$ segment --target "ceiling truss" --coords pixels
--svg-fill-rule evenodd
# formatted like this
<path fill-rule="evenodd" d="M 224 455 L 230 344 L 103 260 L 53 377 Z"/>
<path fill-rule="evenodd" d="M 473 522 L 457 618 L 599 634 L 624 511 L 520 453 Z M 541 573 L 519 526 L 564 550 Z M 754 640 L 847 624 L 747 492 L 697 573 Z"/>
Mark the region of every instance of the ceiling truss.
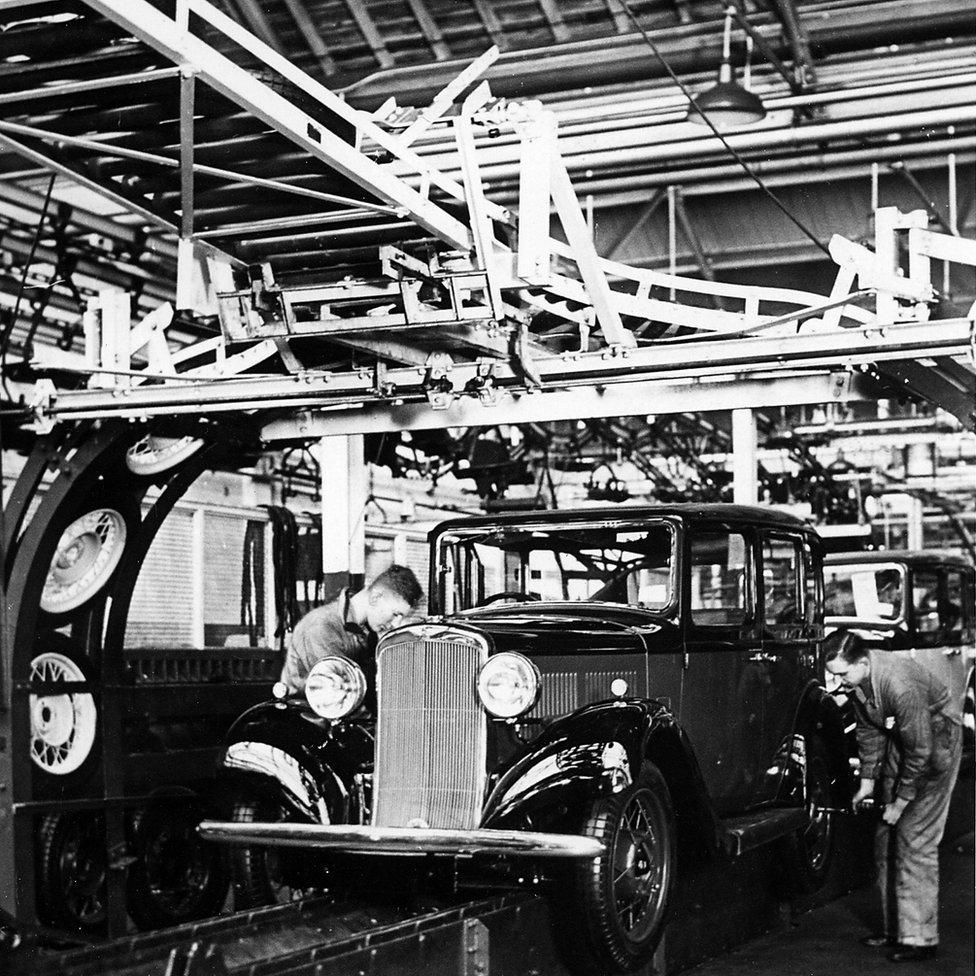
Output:
<path fill-rule="evenodd" d="M 962 408 L 971 373 L 969 319 L 928 320 L 934 299 L 930 261 L 976 265 L 968 243 L 955 234 L 932 234 L 926 213 L 883 209 L 873 250 L 837 237 L 830 244 L 836 274 L 828 293 L 720 283 L 679 187 L 656 193 L 609 253 L 616 253 L 666 200 L 673 234 L 680 228 L 703 278 L 697 280 L 601 258 L 569 174 L 575 146 L 557 137 L 557 115 L 539 103 L 499 101 L 477 76 L 500 58 L 491 51 L 412 119 L 395 125 L 353 106 L 279 54 L 270 21 L 253 37 L 207 0 L 181 0 L 174 20 L 143 0 L 87 0 L 89 26 L 100 39 L 115 31 L 134 69 L 78 81 L 61 78 L 35 98 L 25 89 L 0 94 L 14 110 L 0 123 L 0 141 L 26 158 L 99 190 L 177 238 L 177 307 L 219 319 L 220 333 L 174 354 L 162 340 L 173 310 L 131 324 L 114 300 L 92 304 L 87 320 L 88 389 L 46 383 L 33 405 L 45 423 L 79 417 L 150 417 L 245 410 L 276 414 L 262 428 L 269 438 L 303 438 L 329 424 L 338 430 L 379 424 L 440 425 L 509 422 L 520 410 L 540 421 L 586 404 L 598 414 L 652 394 L 681 386 L 674 410 L 727 393 L 739 399 L 766 396 L 773 376 L 806 385 L 811 397 L 859 366 L 903 378 L 901 362 L 924 359 L 906 385 L 939 399 L 969 426 L 974 418 Z M 152 99 L 161 124 L 151 129 L 76 130 L 77 106 L 93 92 Z M 749 135 L 767 147 L 823 137 L 830 127 L 874 133 L 878 120 L 845 120 Z M 199 23 L 263 62 L 263 78 L 246 70 L 195 31 Z M 436 59 L 443 40 L 427 6 L 419 0 L 409 6 Z M 970 124 L 973 111 L 961 103 L 915 114 L 932 122 Z M 539 4 L 555 37 L 563 20 L 554 5 Z M 512 196 L 502 205 L 495 191 L 511 167 Z M 300 159 L 301 167 L 277 174 L 267 160 Z M 788 27 L 797 60 L 804 56 L 802 30 Z M 231 146 L 241 155 L 232 165 L 213 165 Z M 273 197 L 274 204 L 254 207 L 255 187 Z M 904 178 L 925 197 L 920 182 L 907 170 Z M 797 10 L 781 2 L 784 25 Z M 137 75 L 154 87 L 131 85 Z"/>

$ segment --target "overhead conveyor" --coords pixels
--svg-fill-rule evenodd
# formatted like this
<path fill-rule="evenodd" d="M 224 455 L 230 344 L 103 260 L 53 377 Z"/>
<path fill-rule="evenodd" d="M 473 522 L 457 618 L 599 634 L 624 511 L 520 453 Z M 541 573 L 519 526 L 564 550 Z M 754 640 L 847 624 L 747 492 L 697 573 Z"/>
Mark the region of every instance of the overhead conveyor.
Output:
<path fill-rule="evenodd" d="M 540 103 L 497 100 L 479 77 L 498 57 L 492 49 L 445 86 L 429 107 L 400 124 L 354 108 L 204 0 L 155 5 L 144 0 L 54 0 L 33 6 L 20 34 L 31 87 L 16 88 L 16 71 L 1 94 L 0 145 L 107 195 L 178 245 L 177 307 L 221 325 L 219 333 L 172 353 L 167 342 L 143 343 L 147 331 L 165 335 L 165 326 L 132 325 L 123 303 L 98 300 L 90 310 L 86 361 L 41 385 L 33 405 L 44 424 L 64 419 L 122 416 L 148 418 L 199 403 L 204 412 L 274 409 L 274 436 L 302 437 L 311 410 L 329 408 L 329 421 L 346 411 L 424 411 L 428 427 L 472 423 L 471 402 L 484 406 L 484 424 L 500 422 L 494 409 L 526 393 L 564 394 L 581 384 L 697 382 L 702 405 L 715 403 L 715 382 L 741 377 L 812 379 L 807 400 L 822 397 L 824 378 L 885 363 L 922 362 L 925 373 L 905 385 L 961 414 L 972 383 L 968 319 L 928 321 L 935 298 L 924 253 L 971 264 L 971 243 L 948 235 L 934 252 L 918 215 L 897 215 L 880 225 L 874 251 L 837 238 L 830 248 L 839 270 L 832 294 L 719 284 L 634 268 L 599 257 L 561 157 L 555 119 Z M 520 144 L 518 208 L 495 204 L 481 172 L 485 148 L 505 132 Z M 454 143 L 450 172 L 416 148 L 434 129 Z M 45 31 L 57 23 L 60 39 L 54 50 L 44 46 Z M 909 274 L 899 275 L 900 250 L 911 251 Z M 240 66 L 260 60 L 258 73 Z"/>

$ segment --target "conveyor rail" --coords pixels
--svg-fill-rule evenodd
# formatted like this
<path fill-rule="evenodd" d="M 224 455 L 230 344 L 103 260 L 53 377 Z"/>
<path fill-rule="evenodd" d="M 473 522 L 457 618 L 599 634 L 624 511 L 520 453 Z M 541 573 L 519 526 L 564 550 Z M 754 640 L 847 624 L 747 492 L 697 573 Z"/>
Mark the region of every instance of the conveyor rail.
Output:
<path fill-rule="evenodd" d="M 546 905 L 537 895 L 518 893 L 454 903 L 336 905 L 325 899 L 309 899 L 288 905 L 223 916 L 170 929 L 136 935 L 80 949 L 22 957 L 15 970 L 19 976 L 226 976 L 304 976 L 322 972 L 334 976 L 369 973 L 486 974 L 490 971 L 561 973 L 562 965 L 553 958 Z M 501 968 L 489 965 L 489 952 L 496 949 L 508 957 Z"/>

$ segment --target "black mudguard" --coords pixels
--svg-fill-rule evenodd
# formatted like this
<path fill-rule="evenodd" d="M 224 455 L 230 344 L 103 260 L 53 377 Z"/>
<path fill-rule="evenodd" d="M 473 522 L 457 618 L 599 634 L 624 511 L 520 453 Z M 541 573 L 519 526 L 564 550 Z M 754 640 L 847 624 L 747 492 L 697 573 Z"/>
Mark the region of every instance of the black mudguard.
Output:
<path fill-rule="evenodd" d="M 804 695 L 799 706 L 794 727 L 797 733 L 803 735 L 809 750 L 812 739 L 818 738 L 826 748 L 834 785 L 834 803 L 842 806 L 850 800 L 855 786 L 852 760 L 857 758 L 857 742 L 853 730 L 854 718 L 849 706 L 840 705 L 820 684 L 811 683 Z"/>
<path fill-rule="evenodd" d="M 680 836 L 715 838 L 717 845 L 718 827 L 691 744 L 666 706 L 655 700 L 629 699 L 589 705 L 551 724 L 503 773 L 490 794 L 482 818 L 482 827 L 521 828 L 529 826 L 575 830 L 583 808 L 595 799 L 623 789 L 638 776 L 645 759 L 655 764 L 669 784 Z"/>
<path fill-rule="evenodd" d="M 228 732 L 218 763 L 223 786 L 238 784 L 272 793 L 305 820 L 315 823 L 346 823 L 358 821 L 361 815 L 353 781 L 356 774 L 371 764 L 373 756 L 373 736 L 364 724 L 354 720 L 331 724 L 315 715 L 303 700 L 288 699 L 258 704 L 240 716 Z"/>

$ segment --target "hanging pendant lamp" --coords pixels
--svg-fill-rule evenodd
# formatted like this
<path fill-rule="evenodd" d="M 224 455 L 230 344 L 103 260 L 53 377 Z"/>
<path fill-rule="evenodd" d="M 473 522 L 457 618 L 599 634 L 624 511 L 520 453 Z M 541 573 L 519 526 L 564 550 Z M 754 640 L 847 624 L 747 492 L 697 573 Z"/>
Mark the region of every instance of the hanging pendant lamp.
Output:
<path fill-rule="evenodd" d="M 736 81 L 731 62 L 731 31 L 733 8 L 728 7 L 724 27 L 722 60 L 716 85 L 692 99 L 687 117 L 688 122 L 708 126 L 705 115 L 716 129 L 725 130 L 761 121 L 766 116 L 766 110 L 759 96 Z"/>

